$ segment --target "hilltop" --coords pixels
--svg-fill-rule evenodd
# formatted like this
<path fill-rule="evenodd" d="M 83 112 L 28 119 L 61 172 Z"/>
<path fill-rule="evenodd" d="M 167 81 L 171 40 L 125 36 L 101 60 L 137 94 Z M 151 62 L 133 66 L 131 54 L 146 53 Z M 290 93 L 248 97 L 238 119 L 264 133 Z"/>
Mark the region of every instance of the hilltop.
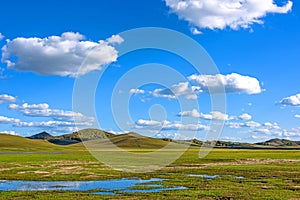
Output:
<path fill-rule="evenodd" d="M 40 140 L 46 140 L 54 144 L 63 145 L 67 145 L 79 143 L 79 142 L 91 140 L 108 138 L 113 136 L 114 134 L 106 132 L 101 130 L 95 129 L 84 129 L 70 134 L 66 134 L 59 136 L 53 136 L 50 134 L 46 132 L 42 132 L 29 137 L 28 136 L 29 139 Z"/>
<path fill-rule="evenodd" d="M 31 136 L 27 138 L 32 139 L 47 140 L 48 140 L 52 138 L 54 137 L 48 133 L 44 131 L 44 132 L 39 133 Z"/>

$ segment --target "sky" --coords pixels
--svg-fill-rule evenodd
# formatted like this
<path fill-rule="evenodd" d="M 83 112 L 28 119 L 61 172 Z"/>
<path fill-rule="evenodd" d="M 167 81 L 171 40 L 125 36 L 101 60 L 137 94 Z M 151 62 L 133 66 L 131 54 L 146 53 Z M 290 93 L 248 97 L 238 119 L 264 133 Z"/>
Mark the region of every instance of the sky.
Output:
<path fill-rule="evenodd" d="M 299 19 L 300 7 L 299 2 L 291 0 L 263 0 L 161 0 L 141 1 L 135 0 L 123 1 L 119 0 L 101 1 L 92 0 L 56 1 L 29 1 L 3 0 L 0 7 L 0 43 L 1 51 L 0 74 L 0 132 L 15 135 L 27 136 L 46 131 L 54 135 L 69 133 L 80 129 L 94 127 L 118 134 L 131 131 L 154 137 L 168 137 L 178 139 L 196 138 L 205 140 L 214 128 L 213 123 L 223 124 L 217 139 L 236 141 L 256 142 L 274 138 L 300 140 L 300 32 Z M 161 49 L 147 48 L 137 50 L 121 55 L 122 49 L 128 44 L 140 44 L 140 38 L 144 38 L 143 31 L 136 37 L 126 35 L 130 30 L 149 30 L 144 27 L 156 27 L 182 34 L 195 41 L 202 46 L 208 57 L 199 56 L 204 52 L 185 46 L 185 41 L 166 39 L 159 35 L 152 36 L 159 45 L 169 42 L 170 46 L 180 46 L 184 52 L 188 52 L 199 60 L 211 58 L 218 69 L 218 73 L 200 73 L 187 59 Z M 73 103 L 77 93 L 76 84 L 85 79 L 89 80 L 101 76 L 95 86 L 87 84 L 80 95 L 80 106 Z M 226 97 L 225 106 L 220 110 L 213 109 L 211 95 Z M 96 89 L 92 100 L 84 93 L 92 88 Z M 180 78 L 175 78 L 172 72 L 180 74 Z M 211 94 L 212 89 L 219 94 Z"/>

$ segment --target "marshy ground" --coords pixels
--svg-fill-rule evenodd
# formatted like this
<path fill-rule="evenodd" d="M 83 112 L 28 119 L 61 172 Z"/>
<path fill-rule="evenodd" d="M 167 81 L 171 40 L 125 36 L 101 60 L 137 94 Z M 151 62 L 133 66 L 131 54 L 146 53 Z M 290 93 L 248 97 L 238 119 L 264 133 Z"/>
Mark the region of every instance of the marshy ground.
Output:
<path fill-rule="evenodd" d="M 118 191 L 118 195 L 104 194 L 92 194 L 96 191 L 0 191 L 0 199 L 69 199 L 73 198 L 82 199 L 296 199 L 300 197 L 300 151 L 292 150 L 249 150 L 215 149 L 205 158 L 199 158 L 199 147 L 192 147 L 179 159 L 170 165 L 152 173 L 130 173 L 114 170 L 101 163 L 92 156 L 89 152 L 82 148 L 77 146 L 72 147 L 62 147 L 53 151 L 47 150 L 43 152 L 33 150 L 29 153 L 20 153 L 16 148 L 14 153 L 4 150 L 0 155 L 0 180 L 10 180 L 69 181 L 105 180 L 109 179 L 132 178 L 148 179 L 153 178 L 160 178 L 165 180 L 160 183 L 165 188 L 185 187 L 187 189 L 173 190 L 169 190 L 158 192 L 147 193 L 141 192 L 129 193 Z M 136 186 L 132 189 L 147 189 L 147 185 Z M 217 176 L 211 179 L 201 175 Z M 140 151 L 137 149 L 127 149 L 133 151 Z M 148 184 L 157 184 L 152 182 Z"/>

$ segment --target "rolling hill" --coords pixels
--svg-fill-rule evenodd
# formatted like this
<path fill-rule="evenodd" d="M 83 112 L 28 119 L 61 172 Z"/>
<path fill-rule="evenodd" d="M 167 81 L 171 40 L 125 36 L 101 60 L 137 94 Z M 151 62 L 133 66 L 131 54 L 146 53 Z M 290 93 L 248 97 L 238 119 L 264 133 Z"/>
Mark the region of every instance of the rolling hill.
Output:
<path fill-rule="evenodd" d="M 203 144 L 220 148 L 231 148 L 240 149 L 248 148 L 246 149 L 275 148 L 282 149 L 286 148 L 288 149 L 292 148 L 296 149 L 300 149 L 300 142 L 277 138 L 262 142 L 252 144 L 226 141 L 208 141 L 204 142 L 196 139 L 183 141 L 178 141 L 166 138 L 156 138 L 146 137 L 133 132 L 124 134 L 117 135 L 97 129 L 84 129 L 74 133 L 57 136 L 53 136 L 46 132 L 39 133 L 27 138 L 4 134 L 0 134 L 0 150 L 22 150 L 26 151 L 37 150 L 45 150 L 56 149 L 60 150 L 68 148 L 84 148 L 84 145 L 88 145 L 96 148 L 100 142 L 105 149 L 110 147 L 111 142 L 119 147 L 124 148 L 149 149 L 158 149 L 163 147 L 170 143 L 177 144 L 181 144 L 196 146 L 200 146 Z"/>
<path fill-rule="evenodd" d="M 18 136 L 11 135 L 5 134 L 0 134 L 0 150 L 3 151 L 9 150 L 10 151 L 38 151 L 36 150 L 46 151 L 60 150 L 61 148 L 60 146 L 53 144 L 45 140 L 39 140 L 39 141 L 26 138 Z"/>
<path fill-rule="evenodd" d="M 130 133 L 118 135 L 114 135 L 114 136 L 110 138 L 110 141 L 119 147 L 126 148 L 161 148 L 168 144 L 169 142 L 162 139 L 147 137 L 134 133 Z"/>

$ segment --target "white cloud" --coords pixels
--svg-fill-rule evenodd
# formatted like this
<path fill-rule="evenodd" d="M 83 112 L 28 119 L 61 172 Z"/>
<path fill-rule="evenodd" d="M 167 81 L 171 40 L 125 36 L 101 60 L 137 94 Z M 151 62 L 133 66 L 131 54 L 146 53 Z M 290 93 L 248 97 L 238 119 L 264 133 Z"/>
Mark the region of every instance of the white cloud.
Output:
<path fill-rule="evenodd" d="M 197 35 L 203 34 L 200 30 L 195 27 L 192 27 L 191 30 L 192 34 Z"/>
<path fill-rule="evenodd" d="M 287 13 L 291 10 L 293 5 L 292 1 L 287 1 L 285 5 L 281 6 L 276 5 L 273 0 L 206 0 L 165 0 L 167 6 L 169 6 L 172 12 L 176 13 L 180 19 L 184 19 L 194 26 L 201 28 L 216 29 L 224 29 L 228 27 L 232 29 L 236 30 L 240 28 L 250 28 L 254 24 L 263 24 L 263 19 L 267 14 L 272 13 Z"/>
<path fill-rule="evenodd" d="M 49 128 L 62 127 L 71 127 L 75 126 L 75 124 L 73 122 L 65 121 L 43 121 L 41 122 L 19 122 L 15 124 L 16 126 L 21 127 L 38 127 L 42 128 L 45 127 Z M 78 124 L 76 124 L 76 125 L 83 126 L 87 126 L 92 125 L 88 122 L 82 122 Z"/>
<path fill-rule="evenodd" d="M 266 140 L 270 138 L 267 136 L 262 136 L 252 135 L 251 138 L 257 140 Z"/>
<path fill-rule="evenodd" d="M 170 87 L 171 88 L 161 89 L 155 89 L 152 93 L 151 91 L 152 96 L 157 97 L 167 98 L 174 99 L 178 97 L 183 96 L 187 98 L 188 99 L 197 99 L 197 97 L 196 92 L 193 87 L 190 87 L 188 82 L 180 82 L 182 83 L 175 84 Z"/>
<path fill-rule="evenodd" d="M 256 78 L 241 75 L 236 73 L 231 73 L 233 74 L 224 75 L 220 74 L 214 75 L 197 75 L 195 74 L 188 77 L 189 80 L 194 84 L 203 90 L 203 91 L 213 93 L 221 93 L 225 91 L 227 93 L 240 93 L 253 94 L 257 94 L 262 92 L 259 82 Z"/>
<path fill-rule="evenodd" d="M 282 99 L 279 103 L 283 105 L 296 106 L 300 106 L 300 94 L 298 94 L 288 97 Z"/>
<path fill-rule="evenodd" d="M 254 121 L 250 121 L 248 122 L 242 123 L 242 126 L 245 127 L 254 128 L 259 127 L 262 125 L 259 123 Z"/>
<path fill-rule="evenodd" d="M 130 89 L 129 93 L 132 94 L 143 94 L 146 92 L 144 90 L 140 89 Z"/>
<path fill-rule="evenodd" d="M 297 115 L 296 113 L 295 118 L 300 118 L 300 115 L 298 113 Z"/>
<path fill-rule="evenodd" d="M 226 123 L 226 125 L 233 129 L 237 129 L 241 128 L 242 123 L 238 122 L 230 122 Z"/>
<path fill-rule="evenodd" d="M 220 138 L 221 140 L 232 141 L 241 141 L 242 139 L 238 137 L 235 137 L 225 136 Z"/>
<path fill-rule="evenodd" d="M 178 116 L 186 117 L 190 117 L 199 118 L 201 115 L 200 111 L 199 113 L 197 109 L 194 109 L 190 111 L 183 111 L 178 114 Z"/>
<path fill-rule="evenodd" d="M 225 124 L 231 128 L 236 129 L 243 127 L 248 128 L 256 128 L 261 126 L 261 124 L 257 122 L 253 121 L 249 121 L 245 122 L 229 122 Z"/>
<path fill-rule="evenodd" d="M 145 120 L 141 119 L 137 121 L 136 124 L 135 128 L 138 129 L 146 129 L 144 128 L 151 130 L 178 130 L 193 131 L 208 130 L 209 128 L 208 126 L 200 124 L 183 124 L 180 122 L 176 122 L 162 121 L 162 122 L 151 120 Z"/>
<path fill-rule="evenodd" d="M 219 74 L 215 75 L 199 75 L 195 74 L 188 77 L 193 85 L 189 87 L 189 82 L 182 82 L 173 85 L 169 88 L 163 89 L 155 89 L 154 91 L 150 92 L 153 97 L 160 97 L 165 98 L 174 99 L 181 96 L 190 99 L 197 99 L 197 95 L 203 92 L 212 93 L 236 93 L 257 94 L 262 92 L 258 79 L 255 78 L 234 73 L 226 75 Z"/>
<path fill-rule="evenodd" d="M 0 97 L 0 104 L 6 102 L 16 102 L 17 99 L 15 99 L 17 98 L 10 95 L 5 94 L 1 94 Z"/>
<path fill-rule="evenodd" d="M 120 43 L 124 42 L 124 40 L 121 36 L 117 35 L 112 35 L 111 37 L 107 39 L 107 42 L 110 44 L 122 44 Z"/>
<path fill-rule="evenodd" d="M 227 114 L 222 113 L 218 111 L 213 111 L 208 114 L 204 114 L 199 112 L 197 109 L 194 109 L 190 111 L 183 111 L 178 114 L 178 116 L 187 117 L 201 118 L 207 120 L 219 120 L 226 121 L 234 118 L 235 117 L 231 117 Z"/>
<path fill-rule="evenodd" d="M 95 70 L 101 70 L 102 66 L 109 64 L 117 60 L 118 54 L 117 50 L 112 45 L 120 43 L 124 40 L 119 36 L 115 35 L 105 41 L 96 42 L 85 40 L 84 36 L 79 33 L 70 32 L 66 32 L 59 36 L 51 36 L 44 38 L 36 38 L 38 37 L 27 38 L 19 37 L 12 40 L 7 40 L 7 44 L 2 49 L 2 62 L 6 63 L 8 68 L 13 68 L 22 71 L 27 71 L 45 75 L 52 75 L 76 77 Z M 84 66 L 81 66 L 84 60 L 90 53 L 90 59 L 86 61 Z"/>
<path fill-rule="evenodd" d="M 5 37 L 0 31 L 0 41 Z"/>
<path fill-rule="evenodd" d="M 159 138 L 168 138 L 176 140 L 189 140 L 194 138 L 190 137 L 189 137 L 179 133 L 173 133 L 165 132 L 161 132 L 157 134 L 152 137 Z"/>
<path fill-rule="evenodd" d="M 226 121 L 231 119 L 233 118 L 228 116 L 230 115 L 226 114 L 216 111 L 214 111 L 209 114 L 202 114 L 201 118 L 208 120 L 224 120 Z"/>
<path fill-rule="evenodd" d="M 12 124 L 20 122 L 20 120 L 15 118 L 11 118 L 3 116 L 0 116 L 0 124 Z"/>
<path fill-rule="evenodd" d="M 36 117 L 50 117 L 58 121 L 76 121 L 76 123 L 84 122 L 88 122 L 90 124 L 96 120 L 92 117 L 89 117 L 85 116 L 81 113 L 78 112 L 68 111 L 56 109 L 51 109 L 48 104 L 45 103 L 41 104 L 31 104 L 25 103 L 20 106 L 21 105 L 11 104 L 9 105 L 9 109 L 17 111 L 27 116 Z"/>
<path fill-rule="evenodd" d="M 271 132 L 269 129 L 265 128 L 259 128 L 253 131 L 256 133 L 260 133 L 269 135 Z"/>
<path fill-rule="evenodd" d="M 16 135 L 18 134 L 14 131 L 0 131 L 0 133 L 12 135 Z"/>
<path fill-rule="evenodd" d="M 268 128 L 271 129 L 280 129 L 280 126 L 275 122 L 276 123 L 266 122 L 262 124 L 264 125 L 263 126 Z"/>
<path fill-rule="evenodd" d="M 251 120 L 252 118 L 252 116 L 251 115 L 247 113 L 245 113 L 241 114 L 238 118 L 238 119 L 243 120 Z"/>
<path fill-rule="evenodd" d="M 74 124 L 73 122 L 65 121 L 43 121 L 41 122 L 19 122 L 15 124 L 14 125 L 14 126 L 19 127 L 29 127 L 40 128 L 44 130 L 47 129 L 51 131 L 52 132 L 72 132 L 80 130 L 76 127 L 79 126 L 88 126 L 92 125 L 88 122 L 83 122 Z"/>

